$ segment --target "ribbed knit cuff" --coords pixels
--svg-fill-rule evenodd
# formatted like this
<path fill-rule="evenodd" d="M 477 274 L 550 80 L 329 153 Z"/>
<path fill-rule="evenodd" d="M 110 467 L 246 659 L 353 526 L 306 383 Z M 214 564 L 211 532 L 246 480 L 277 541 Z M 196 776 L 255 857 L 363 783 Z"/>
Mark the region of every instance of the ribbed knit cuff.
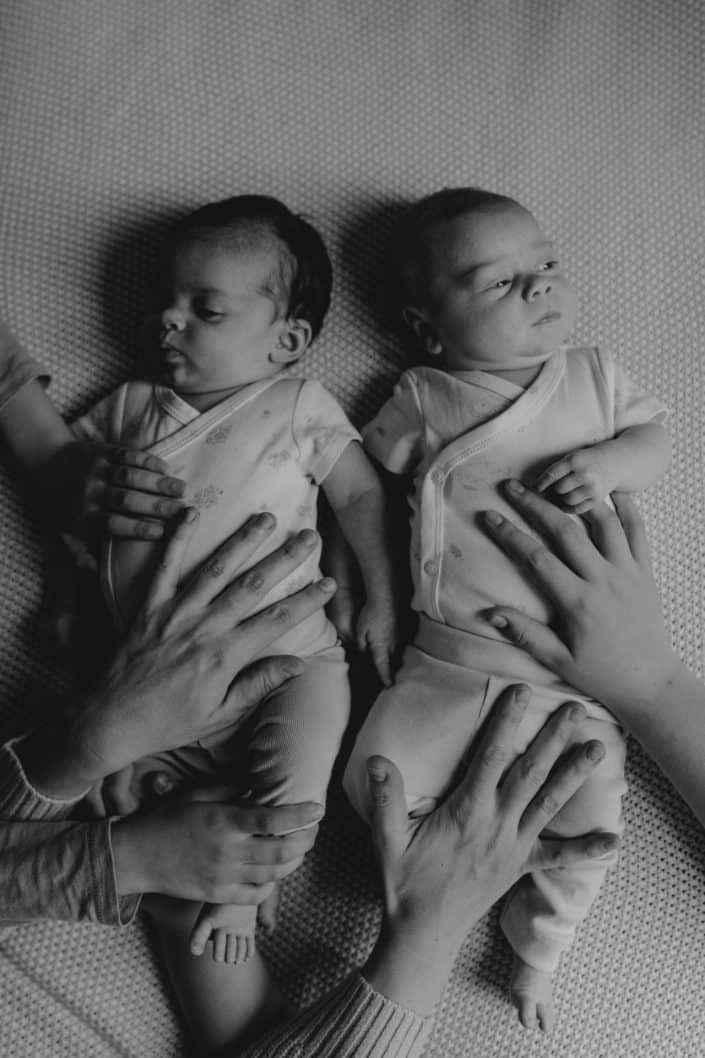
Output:
<path fill-rule="evenodd" d="M 433 1021 L 432 1016 L 424 1017 L 394 1002 L 375 990 L 359 973 L 355 972 L 331 992 L 269 1034 L 245 1052 L 243 1058 L 326 1058 L 418 1058 L 428 1037 Z"/>

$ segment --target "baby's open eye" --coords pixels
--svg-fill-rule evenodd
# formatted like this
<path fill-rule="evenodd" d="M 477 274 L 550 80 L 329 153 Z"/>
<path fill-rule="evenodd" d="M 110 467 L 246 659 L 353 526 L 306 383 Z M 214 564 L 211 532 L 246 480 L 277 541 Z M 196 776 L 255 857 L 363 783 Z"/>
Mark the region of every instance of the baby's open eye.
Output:
<path fill-rule="evenodd" d="M 555 269 L 558 265 L 558 261 L 554 259 L 550 259 L 544 262 L 537 266 L 537 271 L 542 272 L 551 271 Z"/>
<path fill-rule="evenodd" d="M 494 279 L 487 289 L 494 291 L 497 290 L 503 290 L 507 288 L 511 285 L 512 280 L 507 277 L 495 280 Z"/>

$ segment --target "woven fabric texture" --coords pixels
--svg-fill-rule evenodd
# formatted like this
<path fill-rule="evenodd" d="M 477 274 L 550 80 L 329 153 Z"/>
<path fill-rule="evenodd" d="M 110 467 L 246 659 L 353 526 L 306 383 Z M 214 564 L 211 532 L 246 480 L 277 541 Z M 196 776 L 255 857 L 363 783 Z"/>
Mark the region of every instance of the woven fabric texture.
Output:
<path fill-rule="evenodd" d="M 395 338 L 383 326 L 377 294 L 385 238 L 399 202 L 443 186 L 474 183 L 513 195 L 529 207 L 555 239 L 581 297 L 575 339 L 608 345 L 642 384 L 670 406 L 675 459 L 666 479 L 641 498 L 669 629 L 677 651 L 702 676 L 704 603 L 703 378 L 705 199 L 704 62 L 705 10 L 699 0 L 433 0 L 267 0 L 149 0 L 25 0 L 0 6 L 0 309 L 26 344 L 53 373 L 52 395 L 63 411 L 74 415 L 131 372 L 154 233 L 168 217 L 204 202 L 247 190 L 274 194 L 315 221 L 329 244 L 336 273 L 335 300 L 322 336 L 307 358 L 306 370 L 333 390 L 358 425 L 384 400 L 403 360 Z M 469 935 L 445 994 L 428 1055 L 432 1058 L 566 1058 L 700 1058 L 705 1051 L 705 844 L 688 810 L 637 747 L 630 746 L 624 851 L 557 977 L 558 1026 L 550 1040 L 523 1032 L 505 995 L 510 955 L 492 915 Z M 47 924 L 17 928 L 0 936 L 0 1053 L 7 1058 L 159 1058 L 186 1054 L 185 1035 L 145 925 L 124 930 Z M 281 925 L 269 949 L 291 998 L 307 1003 L 366 956 L 379 920 L 367 835 L 336 796 L 315 853 L 285 887 Z M 37 642 L 44 566 L 39 534 L 5 475 L 0 510 L 2 735 L 16 732 L 57 701 L 63 677 Z"/>

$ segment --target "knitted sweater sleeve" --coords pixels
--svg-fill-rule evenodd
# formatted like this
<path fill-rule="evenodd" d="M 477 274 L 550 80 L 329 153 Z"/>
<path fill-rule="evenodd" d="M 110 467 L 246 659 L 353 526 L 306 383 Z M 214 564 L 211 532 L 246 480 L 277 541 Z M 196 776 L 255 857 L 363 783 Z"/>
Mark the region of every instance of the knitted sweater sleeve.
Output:
<path fill-rule="evenodd" d="M 418 1058 L 430 1033 L 432 1018 L 422 1016 L 399 1005 L 378 992 L 359 973 L 355 973 L 326 995 L 268 1034 L 244 1052 L 241 1058 Z"/>

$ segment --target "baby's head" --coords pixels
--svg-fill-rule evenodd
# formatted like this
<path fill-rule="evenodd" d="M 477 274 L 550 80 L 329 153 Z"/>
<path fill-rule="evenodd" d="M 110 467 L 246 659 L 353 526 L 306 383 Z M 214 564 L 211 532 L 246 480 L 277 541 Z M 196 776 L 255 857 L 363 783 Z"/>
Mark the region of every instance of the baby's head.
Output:
<path fill-rule="evenodd" d="M 573 288 L 560 267 L 551 244 L 529 212 L 513 199 L 476 188 L 445 189 L 415 202 L 400 227 L 396 252 L 399 267 L 402 316 L 432 363 L 449 370 L 462 370 L 480 366 L 501 370 L 524 367 L 550 355 L 566 337 L 575 322 L 576 300 Z"/>
<path fill-rule="evenodd" d="M 184 395 L 214 393 L 270 377 L 299 359 L 319 333 L 330 301 L 331 265 L 325 246 L 313 227 L 274 198 L 256 195 L 242 195 L 205 206 L 176 223 L 167 236 L 165 251 L 166 306 L 161 313 L 161 354 L 162 378 L 174 389 Z"/>

